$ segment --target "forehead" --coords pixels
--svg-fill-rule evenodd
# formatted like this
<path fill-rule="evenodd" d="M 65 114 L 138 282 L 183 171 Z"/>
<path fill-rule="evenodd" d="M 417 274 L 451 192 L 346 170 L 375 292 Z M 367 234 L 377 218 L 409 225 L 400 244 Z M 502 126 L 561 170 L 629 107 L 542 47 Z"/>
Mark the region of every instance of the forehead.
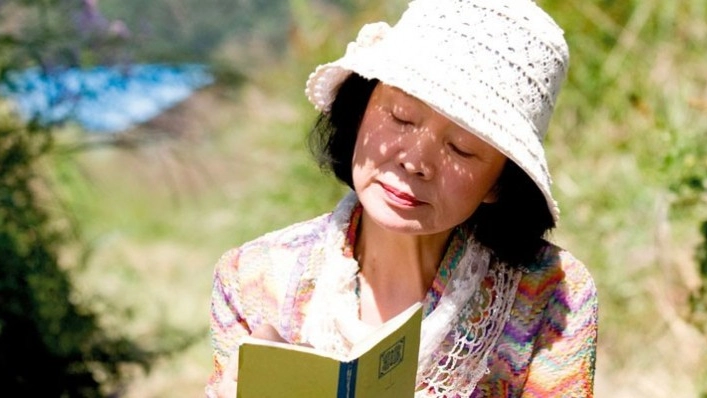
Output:
<path fill-rule="evenodd" d="M 374 90 L 374 97 L 378 97 L 377 99 L 400 102 L 403 104 L 406 104 L 422 106 L 429 108 L 425 103 L 415 97 L 396 87 L 388 85 L 384 83 L 379 83 Z"/>

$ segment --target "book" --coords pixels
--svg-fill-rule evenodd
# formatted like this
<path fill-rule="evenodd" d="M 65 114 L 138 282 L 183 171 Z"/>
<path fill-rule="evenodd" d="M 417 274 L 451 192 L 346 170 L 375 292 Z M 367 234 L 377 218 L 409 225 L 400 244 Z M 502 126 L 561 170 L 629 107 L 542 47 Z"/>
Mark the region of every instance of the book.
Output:
<path fill-rule="evenodd" d="M 319 351 L 313 348 L 247 337 L 240 346 L 237 394 L 237 398 L 395 398 L 414 397 L 422 316 L 422 307 L 420 303 L 416 303 L 401 313 L 384 323 L 361 341 L 353 346 L 348 356 L 340 357 Z"/>

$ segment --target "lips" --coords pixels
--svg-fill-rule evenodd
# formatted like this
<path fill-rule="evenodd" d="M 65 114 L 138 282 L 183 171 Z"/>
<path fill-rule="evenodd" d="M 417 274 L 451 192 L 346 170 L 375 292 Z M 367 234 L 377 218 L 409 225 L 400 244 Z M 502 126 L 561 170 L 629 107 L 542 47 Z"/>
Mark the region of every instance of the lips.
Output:
<path fill-rule="evenodd" d="M 392 187 L 388 185 L 381 183 L 381 186 L 387 195 L 386 196 L 395 203 L 407 207 L 412 207 L 421 205 L 425 203 L 425 202 L 418 200 L 415 196 L 399 190 Z"/>

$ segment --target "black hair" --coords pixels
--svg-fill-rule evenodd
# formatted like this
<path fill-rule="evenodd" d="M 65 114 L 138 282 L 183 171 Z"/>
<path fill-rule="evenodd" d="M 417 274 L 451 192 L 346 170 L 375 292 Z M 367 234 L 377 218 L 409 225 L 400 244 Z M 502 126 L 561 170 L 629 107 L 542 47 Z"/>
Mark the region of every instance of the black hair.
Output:
<path fill-rule="evenodd" d="M 539 251 L 545 244 L 544 238 L 555 226 L 555 221 L 548 207 L 548 203 L 540 190 L 533 180 L 515 163 L 509 159 L 506 163 L 496 185 L 496 194 L 497 200 L 493 203 L 482 203 L 466 222 L 473 229 L 475 238 L 481 243 L 493 250 L 496 256 L 512 265 L 530 264 L 538 257 Z"/>
<path fill-rule="evenodd" d="M 542 193 L 529 176 L 513 161 L 508 160 L 496 184 L 497 200 L 493 203 L 482 203 L 467 221 L 466 225 L 473 231 L 476 240 L 492 250 L 495 256 L 513 266 L 523 266 L 532 264 L 537 258 L 540 250 L 545 244 L 545 237 L 555 226 L 555 222 Z M 352 172 L 352 160 L 357 134 L 372 92 L 379 80 L 369 80 L 353 72 L 339 87 L 337 93 L 329 111 L 320 114 L 309 136 L 309 148 L 322 170 L 333 172 L 336 178 L 353 189 Z"/>
<path fill-rule="evenodd" d="M 353 72 L 339 87 L 335 98 L 328 113 L 322 112 L 319 116 L 309 136 L 309 147 L 317 162 L 323 170 L 333 172 L 338 179 L 353 189 L 352 172 L 352 159 L 358 131 L 372 93 L 378 82 L 376 79 L 369 80 Z"/>

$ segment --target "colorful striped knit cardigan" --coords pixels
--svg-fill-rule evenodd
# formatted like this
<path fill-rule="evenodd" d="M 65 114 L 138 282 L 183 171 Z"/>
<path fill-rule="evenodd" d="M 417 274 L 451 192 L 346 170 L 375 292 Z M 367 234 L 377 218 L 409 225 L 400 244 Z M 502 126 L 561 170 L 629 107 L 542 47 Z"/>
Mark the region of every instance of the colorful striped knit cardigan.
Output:
<path fill-rule="evenodd" d="M 478 383 L 471 397 L 592 397 L 597 333 L 597 294 L 593 280 L 584 265 L 565 251 L 548 243 L 535 264 L 527 264 L 517 289 L 510 316 L 488 359 L 488 371 Z M 214 352 L 214 370 L 206 389 L 207 397 L 215 396 L 213 388 L 219 381 L 230 356 L 236 354 L 238 339 L 263 323 L 272 324 L 286 340 L 296 344 L 302 342 L 301 328 L 316 281 L 317 273 L 310 259 L 312 250 L 322 240 L 323 232 L 333 217 L 328 214 L 265 235 L 225 254 L 216 265 L 211 307 L 211 333 Z M 433 309 L 448 281 L 449 270 L 454 263 L 442 263 L 424 304 L 427 311 Z M 349 230 L 349 250 L 355 236 Z M 459 256 L 444 256 L 452 259 Z"/>

